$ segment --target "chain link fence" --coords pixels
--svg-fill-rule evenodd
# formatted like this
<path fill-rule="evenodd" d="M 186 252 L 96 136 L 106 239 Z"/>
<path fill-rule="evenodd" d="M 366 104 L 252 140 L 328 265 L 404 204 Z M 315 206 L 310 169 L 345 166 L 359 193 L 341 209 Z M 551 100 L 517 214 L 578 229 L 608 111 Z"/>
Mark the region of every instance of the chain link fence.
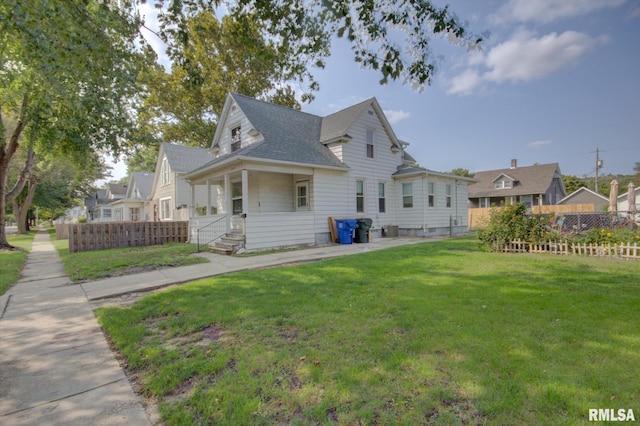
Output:
<path fill-rule="evenodd" d="M 626 227 L 632 229 L 637 228 L 637 222 L 640 218 L 635 218 L 629 215 L 625 215 L 624 217 L 602 212 L 604 213 L 566 213 L 556 214 L 551 217 L 551 227 L 559 232 L 566 234 L 580 234 L 588 231 L 592 229 L 611 229 L 621 227 Z"/>

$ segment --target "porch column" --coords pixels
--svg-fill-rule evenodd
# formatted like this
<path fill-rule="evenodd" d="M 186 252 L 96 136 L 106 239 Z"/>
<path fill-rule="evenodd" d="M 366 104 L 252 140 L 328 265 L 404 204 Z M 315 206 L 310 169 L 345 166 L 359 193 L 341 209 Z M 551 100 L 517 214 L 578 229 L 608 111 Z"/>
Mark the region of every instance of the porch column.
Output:
<path fill-rule="evenodd" d="M 211 214 L 211 182 L 209 179 L 206 181 L 207 195 L 207 205 L 206 207 L 207 211 L 205 212 L 205 216 L 207 216 Z"/>
<path fill-rule="evenodd" d="M 243 214 L 246 214 L 248 209 L 248 170 L 244 169 L 242 171 L 242 204 Z"/>
<path fill-rule="evenodd" d="M 191 200 L 190 205 L 188 210 L 189 214 L 189 218 L 195 217 L 196 215 L 195 209 L 196 205 L 196 194 L 195 185 L 191 182 L 189 182 L 189 183 L 191 190 Z"/>
<path fill-rule="evenodd" d="M 231 229 L 231 213 L 232 215 L 231 206 L 231 185 L 229 175 L 225 173 L 224 178 L 224 189 L 225 197 L 224 195 L 225 203 L 224 210 L 226 217 L 226 228 L 227 230 Z"/>

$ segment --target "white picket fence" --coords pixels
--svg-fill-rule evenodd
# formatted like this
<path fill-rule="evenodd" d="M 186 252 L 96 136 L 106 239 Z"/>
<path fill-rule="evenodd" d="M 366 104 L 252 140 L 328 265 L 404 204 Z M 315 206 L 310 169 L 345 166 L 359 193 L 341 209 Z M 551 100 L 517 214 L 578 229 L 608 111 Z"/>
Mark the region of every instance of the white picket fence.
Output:
<path fill-rule="evenodd" d="M 501 251 L 511 253 L 545 253 L 561 255 L 580 255 L 640 260 L 640 247 L 638 243 L 616 244 L 593 244 L 575 243 L 567 241 L 562 241 L 556 242 L 550 241 L 538 244 L 533 244 L 525 241 L 515 240 L 507 244 Z"/>

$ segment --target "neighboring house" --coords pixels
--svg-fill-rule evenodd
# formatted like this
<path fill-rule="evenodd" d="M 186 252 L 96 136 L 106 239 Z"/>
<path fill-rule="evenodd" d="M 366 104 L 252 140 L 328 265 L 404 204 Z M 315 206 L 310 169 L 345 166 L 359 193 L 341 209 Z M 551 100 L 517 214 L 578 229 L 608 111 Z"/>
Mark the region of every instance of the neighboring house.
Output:
<path fill-rule="evenodd" d="M 133 172 L 130 176 L 126 189 L 126 193 L 124 197 L 110 203 L 113 221 L 146 221 L 150 220 L 149 199 L 154 174 L 147 172 Z"/>
<path fill-rule="evenodd" d="M 621 214 L 630 212 L 629 204 L 628 199 L 628 188 L 627 191 L 623 194 L 618 197 L 617 202 L 618 212 Z M 634 189 L 636 203 L 635 207 L 635 212 L 640 212 L 640 186 Z"/>
<path fill-rule="evenodd" d="M 90 222 L 110 222 L 114 220 L 111 203 L 115 200 L 122 199 L 126 196 L 126 185 L 111 183 L 103 190 L 97 190 L 93 197 L 85 199 L 85 205 L 87 208 L 87 220 Z"/>
<path fill-rule="evenodd" d="M 322 117 L 235 94 L 229 94 L 221 114 L 211 148 L 214 158 L 200 167 L 185 174 L 184 178 L 199 187 L 204 186 L 210 195 L 206 210 L 217 214 L 191 220 L 192 229 L 218 220 L 220 233 L 233 231 L 244 234 L 246 249 L 251 250 L 331 242 L 329 217 L 348 218 L 372 218 L 375 236 L 385 227 L 388 231 L 399 229 L 400 235 L 450 235 L 467 231 L 467 186 L 473 179 L 439 173 L 419 167 L 405 151 L 407 144 L 399 141 L 375 97 L 326 117 Z"/>
<path fill-rule="evenodd" d="M 160 149 L 150 192 L 149 216 L 152 221 L 178 221 L 189 220 L 190 217 L 206 213 L 203 208 L 207 203 L 208 196 L 205 192 L 206 188 L 195 188 L 193 194 L 190 184 L 183 179 L 184 174 L 201 166 L 213 160 L 215 156 L 207 149 L 184 146 L 166 143 L 162 143 Z"/>
<path fill-rule="evenodd" d="M 581 204 L 594 204 L 594 212 L 606 212 L 609 205 L 609 199 L 601 194 L 598 193 L 585 187 L 581 187 L 561 200 L 557 202 L 558 205 Z"/>
<path fill-rule="evenodd" d="M 516 160 L 512 160 L 510 168 L 478 172 L 474 177 L 478 182 L 469 188 L 469 208 L 485 208 L 495 206 L 523 203 L 529 208 L 535 205 L 548 205 L 555 204 L 567 195 L 562 179 L 560 169 L 557 163 L 519 167 Z"/>

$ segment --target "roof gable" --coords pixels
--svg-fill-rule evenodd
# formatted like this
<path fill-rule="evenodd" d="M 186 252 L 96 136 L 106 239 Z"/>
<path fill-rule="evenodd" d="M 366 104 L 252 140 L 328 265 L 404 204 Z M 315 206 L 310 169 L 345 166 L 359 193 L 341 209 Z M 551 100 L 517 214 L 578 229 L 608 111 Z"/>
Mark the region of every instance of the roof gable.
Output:
<path fill-rule="evenodd" d="M 230 93 L 225 104 L 212 143 L 212 147 L 216 147 L 219 143 L 223 132 L 227 129 L 231 107 L 235 104 L 253 127 L 253 131 L 258 132 L 262 135 L 262 139 L 236 151 L 216 158 L 204 165 L 201 169 L 210 167 L 234 157 L 240 157 L 334 167 L 347 168 L 327 147 L 319 143 L 322 123 L 322 117 L 234 93 Z M 195 173 L 199 169 L 192 169 Z"/>
<path fill-rule="evenodd" d="M 376 115 L 382 126 L 387 133 L 392 143 L 392 147 L 400 149 L 401 144 L 386 117 L 376 98 L 374 97 L 329 115 L 323 118 L 320 137 L 320 142 L 325 143 L 341 139 L 348 140 L 352 137 L 347 133 L 352 126 L 361 116 L 364 112 L 370 108 Z"/>
<path fill-rule="evenodd" d="M 552 184 L 554 177 L 561 176 L 558 163 L 551 163 L 549 164 L 537 165 L 503 169 L 477 172 L 473 177 L 479 182 L 469 188 L 469 197 L 510 196 L 536 194 L 544 194 Z M 496 176 L 500 177 L 503 175 L 519 183 L 511 188 L 495 189 Z"/>
<path fill-rule="evenodd" d="M 137 197 L 135 193 L 137 189 L 137 191 L 142 199 L 146 199 L 150 194 L 151 189 L 153 184 L 153 173 L 147 172 L 132 172 L 129 179 L 129 184 L 127 188 L 127 193 L 125 199 L 132 199 Z"/>

